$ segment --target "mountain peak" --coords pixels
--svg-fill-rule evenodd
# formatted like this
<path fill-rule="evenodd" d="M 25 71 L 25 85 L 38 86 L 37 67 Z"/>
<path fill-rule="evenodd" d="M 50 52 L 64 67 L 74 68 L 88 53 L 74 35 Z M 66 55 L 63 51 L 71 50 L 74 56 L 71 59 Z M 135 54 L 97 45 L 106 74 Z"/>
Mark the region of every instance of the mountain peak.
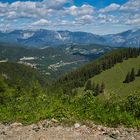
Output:
<path fill-rule="evenodd" d="M 121 33 L 109 35 L 106 35 L 102 36 L 86 32 L 76 31 L 78 32 L 67 31 L 69 30 L 61 31 L 57 31 L 44 29 L 40 29 L 35 31 L 31 30 L 16 30 L 9 32 L 3 32 L 5 33 L 0 32 L 0 39 L 2 43 L 9 43 L 22 45 L 30 47 L 44 47 L 49 45 L 50 46 L 58 46 L 68 44 L 92 44 L 107 45 L 121 47 L 140 47 L 140 28 L 134 28 L 136 29 L 129 30 Z"/>

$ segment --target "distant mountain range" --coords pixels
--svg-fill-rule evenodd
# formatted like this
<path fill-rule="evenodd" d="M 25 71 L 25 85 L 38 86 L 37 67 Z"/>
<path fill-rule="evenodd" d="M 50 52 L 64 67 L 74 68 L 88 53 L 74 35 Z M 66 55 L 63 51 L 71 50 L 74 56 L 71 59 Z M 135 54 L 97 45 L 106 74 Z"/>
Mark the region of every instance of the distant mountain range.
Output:
<path fill-rule="evenodd" d="M 113 46 L 118 47 L 140 47 L 140 28 L 138 29 L 128 30 L 128 31 L 117 34 L 106 35 L 100 36 L 102 35 L 96 35 L 91 33 L 83 32 L 78 32 L 62 31 L 58 31 L 48 30 L 42 29 L 34 31 L 28 30 L 16 30 L 9 32 L 0 32 L 0 42 L 3 43 L 16 44 L 31 47 L 35 47 L 39 48 L 43 47 L 54 46 L 52 47 L 68 44 L 96 44 Z"/>

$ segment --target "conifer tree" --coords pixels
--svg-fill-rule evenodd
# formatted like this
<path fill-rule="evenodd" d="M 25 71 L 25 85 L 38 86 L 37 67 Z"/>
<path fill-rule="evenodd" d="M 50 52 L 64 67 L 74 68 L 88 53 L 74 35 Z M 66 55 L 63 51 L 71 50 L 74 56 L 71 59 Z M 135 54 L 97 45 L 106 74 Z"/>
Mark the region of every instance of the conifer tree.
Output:
<path fill-rule="evenodd" d="M 91 80 L 88 80 L 85 86 L 85 90 L 91 90 L 92 88 L 92 84 Z"/>
<path fill-rule="evenodd" d="M 137 73 L 137 76 L 140 76 L 140 67 Z"/>
<path fill-rule="evenodd" d="M 128 71 L 128 74 L 126 75 L 126 79 L 125 77 L 124 83 L 129 83 L 130 81 L 130 73 Z"/>
<path fill-rule="evenodd" d="M 4 94 L 6 90 L 7 85 L 5 84 L 3 80 L 0 79 L 0 104 L 3 104 L 4 103 L 5 95 Z"/>
<path fill-rule="evenodd" d="M 101 88 L 100 92 L 103 93 L 105 89 L 105 83 L 103 82 L 102 81 Z"/>
<path fill-rule="evenodd" d="M 99 95 L 101 89 L 99 84 L 97 84 L 95 88 L 95 96 Z"/>
<path fill-rule="evenodd" d="M 94 93 L 95 91 L 95 83 L 92 83 L 92 87 L 91 88 Z"/>
<path fill-rule="evenodd" d="M 135 72 L 134 68 L 132 68 L 130 76 L 130 81 L 134 81 L 135 79 Z"/>

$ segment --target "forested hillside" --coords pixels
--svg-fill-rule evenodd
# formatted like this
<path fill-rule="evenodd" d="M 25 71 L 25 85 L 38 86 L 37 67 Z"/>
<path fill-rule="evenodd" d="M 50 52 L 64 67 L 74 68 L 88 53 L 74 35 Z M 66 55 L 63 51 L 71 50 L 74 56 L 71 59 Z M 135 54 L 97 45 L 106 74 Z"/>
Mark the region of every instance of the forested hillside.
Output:
<path fill-rule="evenodd" d="M 138 48 L 123 48 L 121 49 L 115 50 L 109 53 L 94 61 L 76 70 L 71 72 L 71 73 L 66 74 L 58 79 L 58 83 L 60 83 L 60 85 L 64 85 L 64 88 L 69 88 L 71 89 L 77 87 L 83 86 L 88 79 L 96 75 L 101 73 L 101 72 L 111 68 L 112 67 L 118 63 L 122 63 L 123 61 L 128 59 L 129 58 L 135 58 L 140 55 L 140 49 Z"/>
<path fill-rule="evenodd" d="M 111 126 L 124 125 L 128 127 L 140 127 L 140 120 L 139 116 L 140 112 L 140 95 L 140 89 L 139 85 L 140 81 L 139 75 L 140 49 L 129 48 L 127 49 L 122 49 L 116 50 L 110 53 L 105 55 L 99 59 L 79 69 L 65 75 L 54 82 L 49 81 L 49 85 L 44 88 L 39 84 L 39 80 L 33 81 L 30 87 L 26 86 L 26 88 L 19 84 L 15 84 L 15 86 L 8 84 L 8 74 L 5 74 L 6 70 L 1 68 L 2 73 L 0 79 L 0 122 L 7 122 L 16 121 L 21 122 L 25 124 L 36 122 L 43 119 L 49 119 L 53 118 L 57 119 L 60 123 L 71 123 L 79 121 L 81 122 L 86 121 L 93 121 L 97 123 L 106 125 Z M 112 78 L 120 76 L 118 81 L 114 80 L 117 84 L 118 83 L 126 85 L 122 91 L 122 93 L 120 89 L 120 93 L 115 89 L 113 93 L 109 91 L 111 87 L 116 88 L 112 81 L 108 77 L 108 72 Z M 12 70 L 14 76 L 16 73 L 18 78 L 18 73 L 22 69 L 18 68 L 18 72 L 13 68 L 11 64 L 6 64 L 9 72 L 12 78 Z M 27 75 L 22 73 L 19 74 L 29 81 L 24 82 L 26 85 L 32 80 L 28 78 L 30 74 L 36 76 L 29 70 L 27 70 Z M 125 73 L 123 77 L 113 70 L 119 67 L 123 67 Z M 127 75 L 129 71 L 131 73 L 129 77 L 129 82 L 126 83 Z M 111 84 L 107 82 L 108 78 Z M 0 64 L 4 66 L 4 63 Z M 26 72 L 24 68 L 23 72 Z M 101 81 L 95 81 L 99 79 Z M 136 86 L 131 86 L 131 84 L 134 85 Z M 134 92 L 130 92 L 130 90 Z"/>
<path fill-rule="evenodd" d="M 33 84 L 31 83 L 37 81 L 40 85 L 45 86 L 47 85 L 47 79 L 50 79 L 48 78 L 44 75 L 40 74 L 36 69 L 31 68 L 31 67 L 16 63 L 4 62 L 2 63 L 0 63 L 0 74 L 4 79 L 5 81 L 8 85 L 13 87 L 14 86 L 17 84 L 21 84 L 22 86 L 26 86 L 30 87 Z"/>
<path fill-rule="evenodd" d="M 60 46 L 55 48 L 53 47 L 35 48 L 28 48 L 21 46 L 17 46 L 10 44 L 0 44 L 0 62 L 14 62 L 19 63 L 35 68 L 42 73 L 49 76 L 54 78 L 58 77 L 66 72 L 72 71 L 72 70 L 77 68 L 95 59 L 96 59 L 111 50 L 116 49 L 109 46 L 104 46 L 95 44 L 85 45 L 68 45 Z"/>

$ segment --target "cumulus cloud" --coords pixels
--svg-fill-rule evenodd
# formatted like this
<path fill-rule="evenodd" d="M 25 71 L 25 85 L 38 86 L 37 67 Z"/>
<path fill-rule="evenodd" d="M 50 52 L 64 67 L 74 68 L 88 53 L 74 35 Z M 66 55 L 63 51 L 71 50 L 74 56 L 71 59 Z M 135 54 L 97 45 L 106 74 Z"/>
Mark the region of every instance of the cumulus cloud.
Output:
<path fill-rule="evenodd" d="M 98 14 L 98 19 L 100 23 L 107 23 L 118 24 L 116 23 L 122 24 L 137 25 L 139 24 L 140 16 L 140 0 L 127 0 L 129 1 L 122 5 L 121 5 L 113 3 L 106 7 L 101 9 L 98 11 L 99 15 Z"/>
<path fill-rule="evenodd" d="M 134 25 L 139 25 L 140 23 L 140 0 L 129 0 L 129 1 L 122 5 L 121 6 L 119 11 L 120 13 L 121 20 L 120 22 L 125 24 Z"/>
<path fill-rule="evenodd" d="M 3 22 L 3 26 L 7 25 L 8 21 L 10 24 L 14 21 L 18 21 L 18 25 L 21 19 L 28 20 L 25 24 L 25 26 L 29 24 L 34 27 L 38 27 L 42 28 L 43 26 L 46 27 L 46 25 L 51 26 L 75 26 L 91 24 L 104 24 L 108 23 L 117 24 L 123 24 L 136 25 L 140 24 L 140 0 L 129 0 L 124 4 L 120 5 L 115 3 L 113 3 L 101 9 L 95 9 L 97 8 L 92 5 L 86 4 L 79 6 L 74 5 L 74 0 L 45 0 L 41 1 L 20 1 L 9 3 L 4 3 L 0 2 L 0 19 L 3 19 L 2 24 Z"/>
<path fill-rule="evenodd" d="M 112 15 L 99 14 L 98 19 L 100 23 L 115 23 L 113 24 L 119 23 L 119 19 Z"/>
<path fill-rule="evenodd" d="M 120 7 L 120 10 L 127 12 L 135 12 L 140 11 L 140 0 L 129 0 L 129 1 L 125 3 L 125 4 Z"/>
<path fill-rule="evenodd" d="M 113 3 L 108 6 L 104 8 L 99 10 L 99 12 L 103 13 L 108 12 L 110 12 L 118 10 L 120 7 L 120 5 L 118 4 Z"/>
<path fill-rule="evenodd" d="M 94 10 L 92 6 L 90 5 L 84 5 L 86 4 L 82 5 L 81 7 L 74 6 L 76 5 L 70 7 L 70 8 L 67 9 L 67 13 L 73 16 L 80 16 L 85 15 L 89 15 L 93 14 Z"/>
<path fill-rule="evenodd" d="M 31 24 L 34 26 L 44 26 L 51 23 L 51 22 L 45 19 L 41 19 Z"/>
<path fill-rule="evenodd" d="M 75 23 L 76 24 L 81 24 L 79 25 L 83 24 L 81 25 L 91 24 L 92 23 L 94 19 L 93 16 L 89 15 L 83 15 L 85 16 L 78 17 L 76 18 Z"/>
<path fill-rule="evenodd" d="M 71 3 L 71 0 L 45 0 L 42 2 L 37 3 L 38 8 L 39 7 L 42 7 L 42 5 L 47 8 L 50 9 L 59 10 L 63 9 L 64 5 L 64 4 L 69 3 Z"/>
<path fill-rule="evenodd" d="M 45 0 L 41 2 L 37 2 L 29 1 L 23 2 L 19 1 L 11 3 L 12 4 L 6 3 L 0 3 L 0 16 L 5 16 L 5 18 L 12 18 L 10 19 L 17 18 L 43 18 L 43 17 L 52 15 L 54 13 L 58 13 L 54 10 L 63 9 L 64 4 L 70 2 L 69 0 Z"/>

